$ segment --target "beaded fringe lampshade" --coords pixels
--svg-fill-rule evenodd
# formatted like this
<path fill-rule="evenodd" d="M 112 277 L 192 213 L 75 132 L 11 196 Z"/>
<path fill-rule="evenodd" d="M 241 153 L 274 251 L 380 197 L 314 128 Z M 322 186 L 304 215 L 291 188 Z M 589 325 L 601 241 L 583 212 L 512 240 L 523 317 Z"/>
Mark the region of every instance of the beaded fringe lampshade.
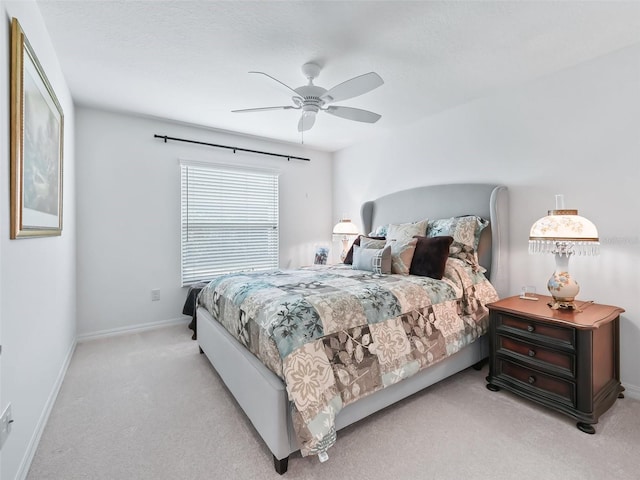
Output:
<path fill-rule="evenodd" d="M 593 223 L 587 219 L 578 215 L 578 211 L 564 208 L 564 195 L 556 195 L 556 209 L 548 211 L 548 215 L 535 222 L 530 231 L 529 242 L 529 253 L 551 253 L 555 255 L 556 263 L 556 268 L 547 285 L 554 302 L 550 306 L 554 309 L 577 309 L 574 301 L 579 291 L 579 286 L 569 273 L 568 263 L 571 255 L 597 255 L 599 251 L 599 241 L 597 229 Z"/>

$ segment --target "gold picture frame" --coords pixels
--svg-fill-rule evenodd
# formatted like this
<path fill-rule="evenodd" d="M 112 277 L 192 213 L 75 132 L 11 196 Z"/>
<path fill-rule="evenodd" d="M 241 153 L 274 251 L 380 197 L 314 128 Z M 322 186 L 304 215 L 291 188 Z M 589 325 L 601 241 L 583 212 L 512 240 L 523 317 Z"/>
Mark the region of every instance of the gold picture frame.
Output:
<path fill-rule="evenodd" d="M 63 166 L 63 134 L 64 118 L 63 111 L 40 63 L 17 19 L 13 17 L 11 31 L 11 113 L 10 122 L 11 158 L 10 175 L 11 219 L 10 239 L 52 236 L 61 236 L 62 230 L 63 198 L 62 194 Z"/>

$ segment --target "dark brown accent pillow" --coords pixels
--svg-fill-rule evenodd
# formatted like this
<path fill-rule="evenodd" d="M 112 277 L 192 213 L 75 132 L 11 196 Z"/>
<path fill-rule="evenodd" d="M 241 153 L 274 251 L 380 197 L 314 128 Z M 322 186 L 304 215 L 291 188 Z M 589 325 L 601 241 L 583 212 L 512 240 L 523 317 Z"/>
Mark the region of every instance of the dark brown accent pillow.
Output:
<path fill-rule="evenodd" d="M 353 246 L 355 245 L 360 246 L 360 241 L 362 236 L 363 237 L 368 238 L 376 240 L 385 240 L 385 237 L 377 237 L 373 236 L 371 237 L 367 237 L 363 235 L 359 235 L 354 241 L 347 253 L 347 254 L 343 262 L 345 264 L 352 264 L 353 262 Z"/>
<path fill-rule="evenodd" d="M 410 268 L 409 274 L 430 277 L 436 279 L 442 279 L 449 254 L 449 248 L 453 241 L 453 237 L 449 236 L 426 237 L 420 236 L 413 236 L 418 240 Z"/>

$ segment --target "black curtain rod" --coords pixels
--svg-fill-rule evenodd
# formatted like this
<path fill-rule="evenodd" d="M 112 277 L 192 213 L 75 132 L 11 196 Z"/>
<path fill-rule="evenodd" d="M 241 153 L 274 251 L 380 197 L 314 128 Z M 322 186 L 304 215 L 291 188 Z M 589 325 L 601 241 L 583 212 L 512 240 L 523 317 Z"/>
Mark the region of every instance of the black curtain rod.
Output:
<path fill-rule="evenodd" d="M 218 148 L 222 148 L 232 150 L 235 154 L 237 150 L 238 151 L 253 153 L 278 157 L 285 158 L 289 161 L 292 159 L 297 160 L 306 161 L 310 161 L 310 159 L 291 155 L 280 154 L 267 152 L 256 150 L 228 146 L 198 141 L 160 135 L 155 134 L 154 137 L 163 139 L 165 143 L 169 140 L 196 144 L 209 146 Z"/>

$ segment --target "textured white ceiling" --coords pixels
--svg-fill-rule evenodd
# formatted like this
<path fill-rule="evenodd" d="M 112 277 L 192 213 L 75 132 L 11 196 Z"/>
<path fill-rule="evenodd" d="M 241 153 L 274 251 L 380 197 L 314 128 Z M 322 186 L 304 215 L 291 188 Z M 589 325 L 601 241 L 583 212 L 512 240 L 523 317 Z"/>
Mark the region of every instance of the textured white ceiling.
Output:
<path fill-rule="evenodd" d="M 39 5 L 76 103 L 130 112 L 292 142 L 332 152 L 375 136 L 420 118 L 639 42 L 640 38 L 640 2 L 579 1 L 411 1 L 162 1 L 38 0 Z M 302 137 L 297 131 L 298 110 L 251 113 L 230 113 L 234 109 L 290 104 L 290 94 L 264 76 L 247 74 L 251 69 L 266 72 L 294 88 L 306 83 L 299 67 L 310 60 L 324 66 L 316 84 L 328 88 L 354 76 L 375 70 L 386 84 L 369 93 L 338 104 L 380 112 L 382 118 L 377 124 L 363 124 L 320 113 L 314 127 Z"/>

